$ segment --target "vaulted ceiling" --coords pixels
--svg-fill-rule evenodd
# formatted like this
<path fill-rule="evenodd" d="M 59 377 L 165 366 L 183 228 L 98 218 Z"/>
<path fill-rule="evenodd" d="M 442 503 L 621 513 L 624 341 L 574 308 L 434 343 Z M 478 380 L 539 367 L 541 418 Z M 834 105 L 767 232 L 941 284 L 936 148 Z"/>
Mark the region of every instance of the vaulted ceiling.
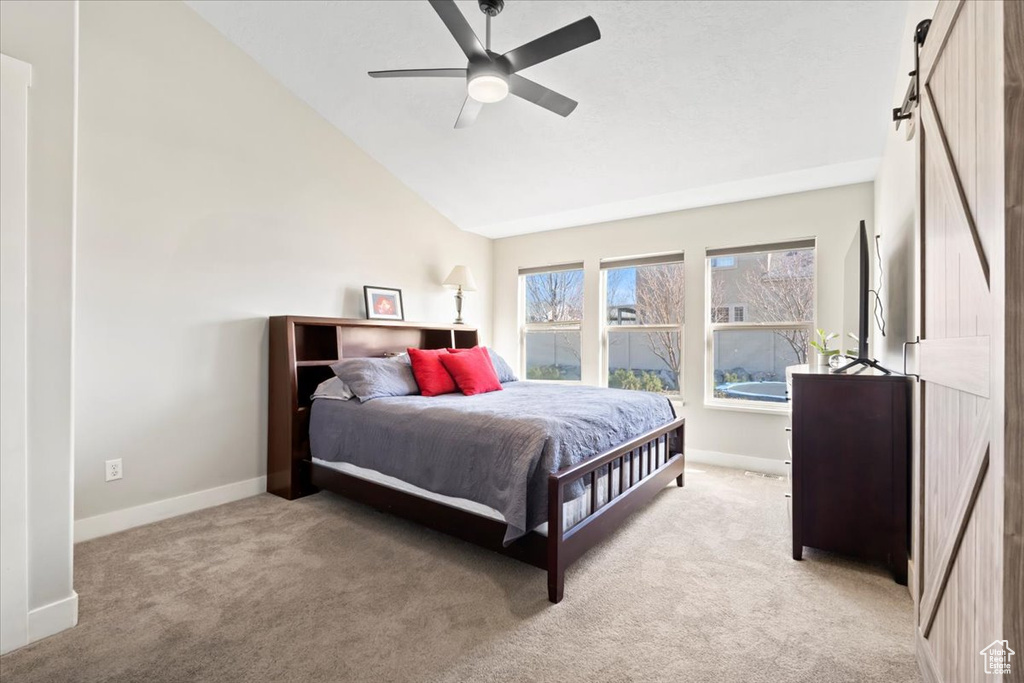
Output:
<path fill-rule="evenodd" d="M 452 128 L 465 96 L 465 83 L 458 79 L 370 79 L 367 70 L 465 66 L 465 56 L 426 0 L 357 2 L 191 2 L 190 6 L 285 85 L 460 228 L 496 237 L 873 179 L 889 124 L 905 3 L 869 0 L 854 2 L 621 2 L 606 0 L 576 2 L 511 0 L 493 23 L 493 50 L 501 53 L 587 15 L 593 15 L 603 33 L 600 41 L 523 71 L 523 75 L 581 102 L 575 112 L 565 119 L 515 97 L 485 107 L 474 127 L 458 130 Z M 482 38 L 485 21 L 475 2 L 459 1 L 459 7 Z"/>

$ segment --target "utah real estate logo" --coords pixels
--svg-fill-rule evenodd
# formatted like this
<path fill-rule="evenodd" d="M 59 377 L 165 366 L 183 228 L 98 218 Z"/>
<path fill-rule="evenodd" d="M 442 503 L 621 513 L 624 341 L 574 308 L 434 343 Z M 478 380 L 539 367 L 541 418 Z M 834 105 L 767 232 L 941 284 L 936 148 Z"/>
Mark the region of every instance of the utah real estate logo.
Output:
<path fill-rule="evenodd" d="M 984 674 L 1009 675 L 1011 671 L 1010 658 L 1016 653 L 1008 647 L 1008 640 L 996 640 L 979 652 L 984 658 Z"/>

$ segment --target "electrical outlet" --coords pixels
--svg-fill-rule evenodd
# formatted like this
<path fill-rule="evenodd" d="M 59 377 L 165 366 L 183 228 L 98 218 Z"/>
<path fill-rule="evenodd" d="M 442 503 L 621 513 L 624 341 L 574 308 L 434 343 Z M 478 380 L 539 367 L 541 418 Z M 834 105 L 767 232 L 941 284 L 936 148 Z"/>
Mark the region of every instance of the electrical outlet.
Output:
<path fill-rule="evenodd" d="M 122 468 L 122 460 L 120 459 L 107 460 L 105 463 L 105 481 L 108 482 L 121 479 L 123 475 Z"/>

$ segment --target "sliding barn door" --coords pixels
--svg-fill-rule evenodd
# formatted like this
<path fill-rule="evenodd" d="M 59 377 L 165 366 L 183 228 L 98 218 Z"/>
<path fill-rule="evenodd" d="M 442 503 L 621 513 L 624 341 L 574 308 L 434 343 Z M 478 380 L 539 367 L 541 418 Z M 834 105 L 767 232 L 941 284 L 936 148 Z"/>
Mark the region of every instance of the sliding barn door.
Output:
<path fill-rule="evenodd" d="M 983 648 L 1006 637 L 1005 570 L 1004 518 L 1005 488 L 1005 428 L 1006 221 L 1004 75 L 1004 3 L 942 1 L 938 7 L 920 58 L 919 165 L 922 318 L 919 372 L 922 381 L 919 430 L 920 446 L 916 482 L 915 584 L 918 656 L 925 680 L 958 683 L 999 679 L 986 672 Z M 1006 644 L 1018 653 L 1014 668 L 1024 665 L 1024 642 Z"/>

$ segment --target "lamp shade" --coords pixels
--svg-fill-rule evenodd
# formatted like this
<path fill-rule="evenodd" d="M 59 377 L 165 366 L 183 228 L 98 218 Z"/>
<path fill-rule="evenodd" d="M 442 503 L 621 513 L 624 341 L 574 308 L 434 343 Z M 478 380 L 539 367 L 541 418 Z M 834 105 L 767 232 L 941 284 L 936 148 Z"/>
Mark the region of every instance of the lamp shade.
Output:
<path fill-rule="evenodd" d="M 463 265 L 458 265 L 453 268 L 451 272 L 442 284 L 446 286 L 455 287 L 460 287 L 465 291 L 476 291 L 477 288 L 475 280 L 469 268 Z"/>

